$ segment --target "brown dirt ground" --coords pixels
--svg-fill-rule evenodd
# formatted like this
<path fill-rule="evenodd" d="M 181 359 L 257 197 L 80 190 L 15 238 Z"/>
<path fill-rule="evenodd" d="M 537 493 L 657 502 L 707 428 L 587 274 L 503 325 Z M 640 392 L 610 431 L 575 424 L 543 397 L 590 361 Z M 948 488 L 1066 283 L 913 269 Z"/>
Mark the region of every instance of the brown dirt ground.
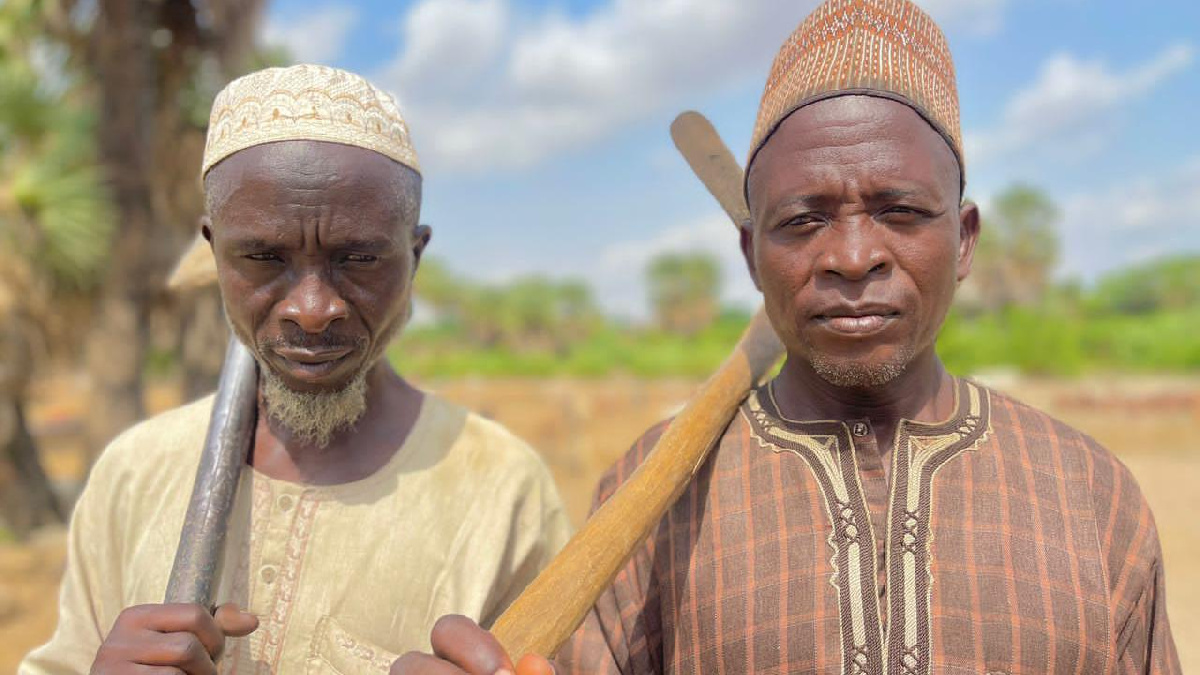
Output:
<path fill-rule="evenodd" d="M 998 377 L 989 382 L 1091 434 L 1115 452 L 1132 468 L 1155 512 L 1163 543 L 1168 585 L 1169 610 L 1185 673 L 1200 668 L 1200 644 L 1188 638 L 1200 635 L 1200 527 L 1195 516 L 1200 509 L 1200 449 L 1200 378 L 1091 378 L 1083 381 L 1019 380 Z M 501 422 L 542 451 L 553 472 L 575 523 L 584 518 L 596 478 L 651 424 L 675 411 L 698 383 L 684 380 L 645 381 L 614 378 L 594 381 L 470 379 L 423 383 L 427 387 Z M 0 673 L 11 672 L 25 651 L 48 638 L 56 619 L 55 598 L 63 564 L 63 531 L 46 530 L 25 545 L 0 544 Z M 32 416 L 50 474 L 63 482 L 78 481 L 84 465 L 79 418 L 84 404 L 80 382 L 59 378 L 44 383 Z M 150 391 L 150 408 L 159 411 L 178 403 L 173 388 L 165 384 Z"/>

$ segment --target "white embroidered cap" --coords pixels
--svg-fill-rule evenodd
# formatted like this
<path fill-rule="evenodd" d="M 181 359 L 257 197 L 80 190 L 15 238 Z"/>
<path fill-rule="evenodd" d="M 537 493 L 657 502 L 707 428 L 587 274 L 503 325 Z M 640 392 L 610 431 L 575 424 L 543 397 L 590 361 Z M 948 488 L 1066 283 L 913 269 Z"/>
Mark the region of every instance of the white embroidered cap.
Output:
<path fill-rule="evenodd" d="M 202 177 L 216 164 L 233 153 L 260 144 L 288 140 L 313 140 L 335 142 L 376 151 L 420 173 L 418 157 L 412 145 L 408 128 L 393 98 L 358 75 L 332 67 L 305 64 L 282 68 L 267 68 L 231 81 L 216 97 L 212 108 L 201 172 Z"/>

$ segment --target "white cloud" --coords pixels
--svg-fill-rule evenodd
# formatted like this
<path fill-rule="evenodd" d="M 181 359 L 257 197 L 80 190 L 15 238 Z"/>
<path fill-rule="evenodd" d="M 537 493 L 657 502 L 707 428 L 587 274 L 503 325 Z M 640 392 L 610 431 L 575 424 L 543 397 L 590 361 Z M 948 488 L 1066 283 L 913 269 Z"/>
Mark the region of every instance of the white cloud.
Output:
<path fill-rule="evenodd" d="M 308 11 L 293 17 L 270 16 L 263 31 L 262 41 L 266 44 L 285 48 L 297 62 L 328 64 L 338 59 L 343 52 L 347 40 L 359 17 L 356 9 L 343 5 L 329 5 Z"/>
<path fill-rule="evenodd" d="M 1057 54 L 1044 63 L 1038 78 L 1029 88 L 1017 93 L 1006 107 L 999 127 L 980 133 L 966 135 L 966 154 L 972 163 L 985 164 L 991 160 L 1016 154 L 1036 146 L 1078 157 L 1086 157 L 1103 147 L 1113 135 L 1122 106 L 1145 95 L 1192 64 L 1194 51 L 1190 45 L 1180 44 L 1166 49 L 1151 60 L 1124 72 L 1115 72 L 1102 61 L 1081 59 L 1069 54 Z"/>
<path fill-rule="evenodd" d="M 690 106 L 723 89 L 763 81 L 776 49 L 817 0 L 611 0 L 583 17 L 569 17 L 552 10 L 539 15 L 518 14 L 509 0 L 421 0 L 402 20 L 401 52 L 376 78 L 396 93 L 409 119 L 424 163 L 441 169 L 478 170 L 519 167 L 589 144 L 665 108 Z M 950 25 L 994 26 L 1007 0 L 928 0 L 930 12 Z"/>
<path fill-rule="evenodd" d="M 1108 270 L 1160 255 L 1190 251 L 1200 251 L 1200 155 L 1163 175 L 1144 177 L 1092 192 L 1075 194 L 1064 202 L 1061 232 L 1064 246 L 1063 274 L 1091 279 Z"/>
<path fill-rule="evenodd" d="M 499 57 L 508 32 L 509 9 L 504 0 L 441 0 L 420 3 L 405 17 L 403 31 L 406 47 L 405 51 L 389 68 L 390 77 L 405 84 L 407 88 L 434 94 L 435 98 L 471 93 L 462 89 L 487 73 Z"/>
<path fill-rule="evenodd" d="M 620 241 L 610 245 L 600 252 L 597 266 L 586 276 L 609 311 L 640 319 L 648 316 L 649 310 L 646 304 L 645 270 L 651 259 L 666 253 L 699 252 L 709 254 L 719 262 L 722 275 L 722 299 L 724 303 L 752 308 L 761 302 L 761 297 L 750 279 L 740 252 L 737 231 L 725 214 L 719 212 L 668 228 L 642 239 Z"/>
<path fill-rule="evenodd" d="M 984 35 L 990 35 L 999 31 L 1003 23 L 1003 14 L 1009 0 L 922 0 L 917 3 L 940 24 L 949 29 L 958 28 L 968 32 Z"/>

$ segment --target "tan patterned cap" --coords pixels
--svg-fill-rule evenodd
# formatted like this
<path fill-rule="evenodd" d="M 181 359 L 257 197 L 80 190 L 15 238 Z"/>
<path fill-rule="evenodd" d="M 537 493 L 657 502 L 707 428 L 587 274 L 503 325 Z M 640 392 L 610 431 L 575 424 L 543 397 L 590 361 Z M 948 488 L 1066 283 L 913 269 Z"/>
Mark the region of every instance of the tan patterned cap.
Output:
<path fill-rule="evenodd" d="M 777 54 L 764 90 L 746 167 L 784 119 L 802 106 L 830 97 L 855 94 L 874 95 L 893 99 L 911 106 L 947 140 L 959 163 L 961 180 L 965 181 L 958 101 L 954 67 L 946 39 L 934 21 L 910 0 L 826 0 L 803 21 Z"/>
<path fill-rule="evenodd" d="M 408 128 L 393 98 L 356 74 L 321 65 L 298 65 L 285 68 L 269 68 L 246 75 L 231 82 L 216 96 L 211 113 L 202 167 L 202 176 L 221 160 L 236 152 L 257 145 L 282 140 L 313 140 L 334 142 L 374 150 L 420 173 L 419 161 L 411 142 Z"/>

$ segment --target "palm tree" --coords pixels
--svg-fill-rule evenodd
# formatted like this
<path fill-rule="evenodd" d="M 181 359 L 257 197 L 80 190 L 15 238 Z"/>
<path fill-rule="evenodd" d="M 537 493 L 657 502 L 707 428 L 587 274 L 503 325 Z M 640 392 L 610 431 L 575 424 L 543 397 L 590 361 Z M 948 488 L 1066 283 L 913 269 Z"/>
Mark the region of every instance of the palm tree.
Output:
<path fill-rule="evenodd" d="M 108 201 L 97 167 L 89 111 L 73 96 L 77 85 L 61 72 L 39 72 L 29 57 L 36 46 L 25 36 L 34 35 L 39 16 L 31 3 L 12 2 L 0 7 L 0 454 L 0 513 L 9 529 L 20 537 L 41 524 L 64 521 L 65 511 L 51 489 L 25 418 L 36 358 L 66 351 L 78 345 L 74 308 L 84 307 L 95 286 L 105 256 L 112 222 Z"/>
<path fill-rule="evenodd" d="M 959 304 L 969 312 L 994 311 L 1010 305 L 1035 305 L 1042 299 L 1050 286 L 1060 247 L 1056 226 L 1060 211 L 1050 198 L 1038 189 L 1018 184 L 1008 187 L 995 197 L 988 213 L 983 214 L 984 225 L 975 253 L 972 271 L 962 290 Z"/>
<path fill-rule="evenodd" d="M 254 37 L 263 0 L 108 0 L 98 3 L 69 0 L 5 0 L 0 3 L 0 283 L 5 332 L 0 337 L 0 363 L 31 364 L 30 354 L 52 353 L 58 343 L 85 351 L 93 388 L 87 423 L 88 445 L 93 454 L 118 431 L 142 417 L 142 378 L 152 313 L 173 315 L 184 328 L 175 347 L 184 351 L 184 367 L 214 381 L 221 359 L 210 359 L 225 331 L 214 295 L 180 301 L 170 298 L 161 288 L 169 268 L 190 239 L 203 207 L 197 180 L 208 106 L 217 88 L 253 64 Z M 23 417 L 31 371 L 25 367 L 1 370 L 0 429 L 22 458 L 37 457 Z M 45 484 L 44 478 L 23 478 L 11 460 L 0 472 L 15 484 Z M 20 503 L 17 491 L 1 488 L 5 498 Z M 218 326 L 217 330 L 196 330 L 197 323 Z"/>
<path fill-rule="evenodd" d="M 39 6 L 54 37 L 69 48 L 73 63 L 88 74 L 97 116 L 95 128 L 101 168 L 111 191 L 116 216 L 115 241 L 93 307 L 87 350 L 87 366 L 94 390 L 87 422 L 88 445 L 94 453 L 118 432 L 143 417 L 143 369 L 149 348 L 151 315 L 174 315 L 181 328 L 175 348 L 183 352 L 186 375 L 193 365 L 205 384 L 188 388 L 193 394 L 214 382 L 220 359 L 204 358 L 220 350 L 223 331 L 219 305 L 212 293 L 180 303 L 165 293 L 164 281 L 174 262 L 194 236 L 203 201 L 196 181 L 209 105 L 216 90 L 254 64 L 254 37 L 264 0 L 106 0 L 97 4 L 72 0 L 8 0 Z M 196 336 L 205 344 L 188 345 Z"/>

